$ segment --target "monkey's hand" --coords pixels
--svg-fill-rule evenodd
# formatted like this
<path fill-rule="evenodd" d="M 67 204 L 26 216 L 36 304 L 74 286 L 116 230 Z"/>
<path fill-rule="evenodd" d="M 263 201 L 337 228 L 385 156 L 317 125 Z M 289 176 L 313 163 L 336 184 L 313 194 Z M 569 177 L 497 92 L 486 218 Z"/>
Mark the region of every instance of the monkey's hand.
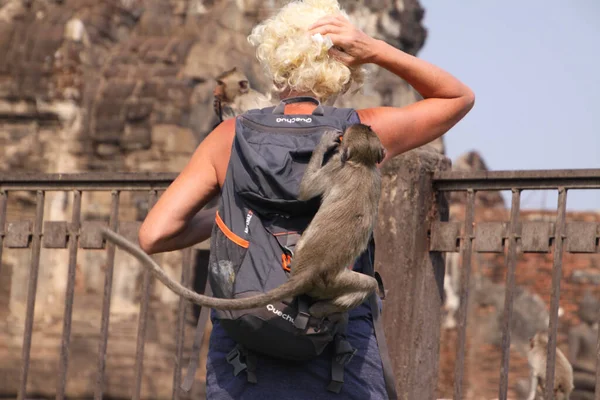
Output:
<path fill-rule="evenodd" d="M 224 120 L 236 117 L 237 114 L 235 110 L 231 107 L 227 105 L 222 105 L 222 119 Z"/>
<path fill-rule="evenodd" d="M 331 131 L 327 131 L 323 134 L 319 143 L 315 148 L 314 153 L 322 156 L 328 152 L 338 147 L 341 142 L 340 137 L 340 133 L 336 131 L 332 130 Z"/>
<path fill-rule="evenodd" d="M 222 106 L 220 98 L 216 97 L 214 97 L 213 104 L 213 109 L 217 117 L 222 118 Z"/>
<path fill-rule="evenodd" d="M 305 201 L 322 194 L 325 190 L 329 183 L 329 177 L 322 174 L 322 168 L 324 159 L 327 152 L 338 147 L 340 143 L 340 133 L 334 130 L 324 132 L 319 142 L 315 148 L 306 169 L 300 184 L 298 200 Z"/>

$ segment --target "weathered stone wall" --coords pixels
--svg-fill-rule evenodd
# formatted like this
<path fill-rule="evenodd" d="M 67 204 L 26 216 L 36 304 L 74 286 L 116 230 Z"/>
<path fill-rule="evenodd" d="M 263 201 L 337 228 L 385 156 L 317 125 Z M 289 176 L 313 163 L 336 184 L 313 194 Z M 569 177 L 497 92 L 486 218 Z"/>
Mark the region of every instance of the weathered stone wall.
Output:
<path fill-rule="evenodd" d="M 271 8 L 280 2 L 238 1 L 182 1 L 176 2 L 108 0 L 103 2 L 81 1 L 34 1 L 28 8 L 19 0 L 3 2 L 0 14 L 0 54 L 6 55 L 0 63 L 0 114 L 3 169 L 27 168 L 48 172 L 70 168 L 78 170 L 177 170 L 177 148 L 156 149 L 161 144 L 155 140 L 164 135 L 155 131 L 164 125 L 184 128 L 164 132 L 171 142 L 183 142 L 180 148 L 186 149 L 186 134 L 198 139 L 206 134 L 215 121 L 211 109 L 213 78 L 225 69 L 237 64 L 247 73 L 255 87 L 264 90 L 268 87 L 246 37 L 257 19 L 267 16 Z M 421 26 L 422 10 L 415 0 L 401 2 L 346 2 L 357 24 L 369 34 L 383 39 L 413 54 L 422 46 L 426 33 Z M 366 95 L 352 99 L 353 105 L 404 104 L 414 101 L 414 95 L 402 81 L 385 71 L 375 70 L 372 81 L 365 89 Z M 55 161 L 45 139 L 27 134 L 39 131 L 41 124 L 52 125 L 54 144 L 65 146 L 61 159 L 71 157 L 70 163 Z"/>
<path fill-rule="evenodd" d="M 101 2 L 82 0 L 24 2 L 19 0 L 0 2 L 0 54 L 6 55 L 0 62 L 0 171 L 78 172 L 83 171 L 179 171 L 187 161 L 196 144 L 207 134 L 216 121 L 211 106 L 214 77 L 226 68 L 238 64 L 248 75 L 254 87 L 264 91 L 269 87 L 245 38 L 257 20 L 265 17 L 282 1 L 160 1 L 110 0 Z M 345 2 L 357 25 L 369 33 L 414 54 L 424 44 L 425 30 L 420 24 L 423 12 L 416 0 L 397 1 Z M 351 99 L 354 107 L 408 104 L 418 98 L 405 82 L 385 71 L 374 68 L 372 78 L 363 92 Z M 84 218 L 105 218 L 108 214 L 109 197 L 102 194 L 89 194 L 84 197 Z M 62 194 L 49 194 L 46 201 L 46 218 L 56 220 L 66 220 L 70 214 L 70 204 Z M 144 196 L 125 196 L 122 203 L 131 210 L 123 216 L 132 219 L 142 218 L 147 206 Z M 42 268 L 42 275 L 60 286 L 65 271 L 64 258 L 51 260 L 52 268 Z M 86 279 L 86 284 L 97 290 L 102 280 Z M 350 104 L 349 98 L 339 99 L 340 106 Z M 32 205 L 32 194 L 24 194 Z M 43 288 L 40 297 L 46 296 Z"/>

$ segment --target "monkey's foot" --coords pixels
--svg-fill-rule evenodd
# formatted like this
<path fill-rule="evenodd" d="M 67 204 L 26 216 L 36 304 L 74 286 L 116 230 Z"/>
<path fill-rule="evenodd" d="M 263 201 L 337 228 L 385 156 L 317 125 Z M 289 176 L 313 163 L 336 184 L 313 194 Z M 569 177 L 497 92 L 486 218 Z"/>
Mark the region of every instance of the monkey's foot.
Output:
<path fill-rule="evenodd" d="M 320 301 L 313 304 L 309 309 L 310 315 L 316 318 L 322 318 L 341 313 L 349 310 L 343 309 L 335 305 L 329 301 Z"/>
<path fill-rule="evenodd" d="M 321 318 L 336 313 L 343 313 L 361 304 L 369 294 L 369 292 L 353 292 L 342 295 L 330 300 L 320 301 L 313 304 L 309 309 L 309 313 L 316 318 Z"/>

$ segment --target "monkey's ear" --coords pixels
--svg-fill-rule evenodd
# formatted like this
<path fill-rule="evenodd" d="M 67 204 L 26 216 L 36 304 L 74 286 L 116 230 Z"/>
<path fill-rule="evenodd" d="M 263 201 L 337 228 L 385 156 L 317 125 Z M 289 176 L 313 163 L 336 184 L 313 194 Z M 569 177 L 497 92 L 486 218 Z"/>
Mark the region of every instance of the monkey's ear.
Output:
<path fill-rule="evenodd" d="M 350 149 L 347 147 L 343 149 L 341 153 L 341 162 L 344 163 L 349 159 L 350 155 Z"/>
<path fill-rule="evenodd" d="M 379 164 L 384 160 L 387 153 L 386 152 L 385 148 L 381 147 L 379 154 L 379 157 L 377 163 Z"/>
<path fill-rule="evenodd" d="M 248 91 L 249 87 L 249 82 L 245 80 L 241 80 L 243 81 L 239 81 L 239 86 L 241 90 L 242 93 L 244 93 Z"/>

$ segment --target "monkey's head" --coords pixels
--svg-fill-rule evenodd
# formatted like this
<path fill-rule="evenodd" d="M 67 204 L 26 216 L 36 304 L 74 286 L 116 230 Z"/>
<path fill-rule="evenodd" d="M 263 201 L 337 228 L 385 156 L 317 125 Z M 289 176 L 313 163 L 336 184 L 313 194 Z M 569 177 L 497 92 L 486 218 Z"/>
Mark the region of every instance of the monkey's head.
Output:
<path fill-rule="evenodd" d="M 216 77 L 216 81 L 217 85 L 213 92 L 214 97 L 225 103 L 232 103 L 238 95 L 247 93 L 250 89 L 249 82 L 245 74 L 237 70 L 237 66 L 222 73 Z"/>
<path fill-rule="evenodd" d="M 558 384 L 554 389 L 554 399 L 557 400 L 569 400 L 571 391 L 566 388 L 561 384 Z"/>
<path fill-rule="evenodd" d="M 340 150 L 342 162 L 352 161 L 357 163 L 361 163 L 367 165 L 375 165 L 382 162 L 385 157 L 386 153 L 385 149 L 376 133 L 372 130 L 370 126 L 362 124 L 355 124 L 348 127 L 344 133 L 339 150 Z"/>
<path fill-rule="evenodd" d="M 578 315 L 583 322 L 587 324 L 592 325 L 597 321 L 600 316 L 600 302 L 592 294 L 588 289 L 585 293 L 579 304 Z"/>
<path fill-rule="evenodd" d="M 532 337 L 530 339 L 530 348 L 533 348 L 532 349 L 537 346 L 547 346 L 548 344 L 548 335 L 547 333 L 542 331 L 537 333 Z"/>

